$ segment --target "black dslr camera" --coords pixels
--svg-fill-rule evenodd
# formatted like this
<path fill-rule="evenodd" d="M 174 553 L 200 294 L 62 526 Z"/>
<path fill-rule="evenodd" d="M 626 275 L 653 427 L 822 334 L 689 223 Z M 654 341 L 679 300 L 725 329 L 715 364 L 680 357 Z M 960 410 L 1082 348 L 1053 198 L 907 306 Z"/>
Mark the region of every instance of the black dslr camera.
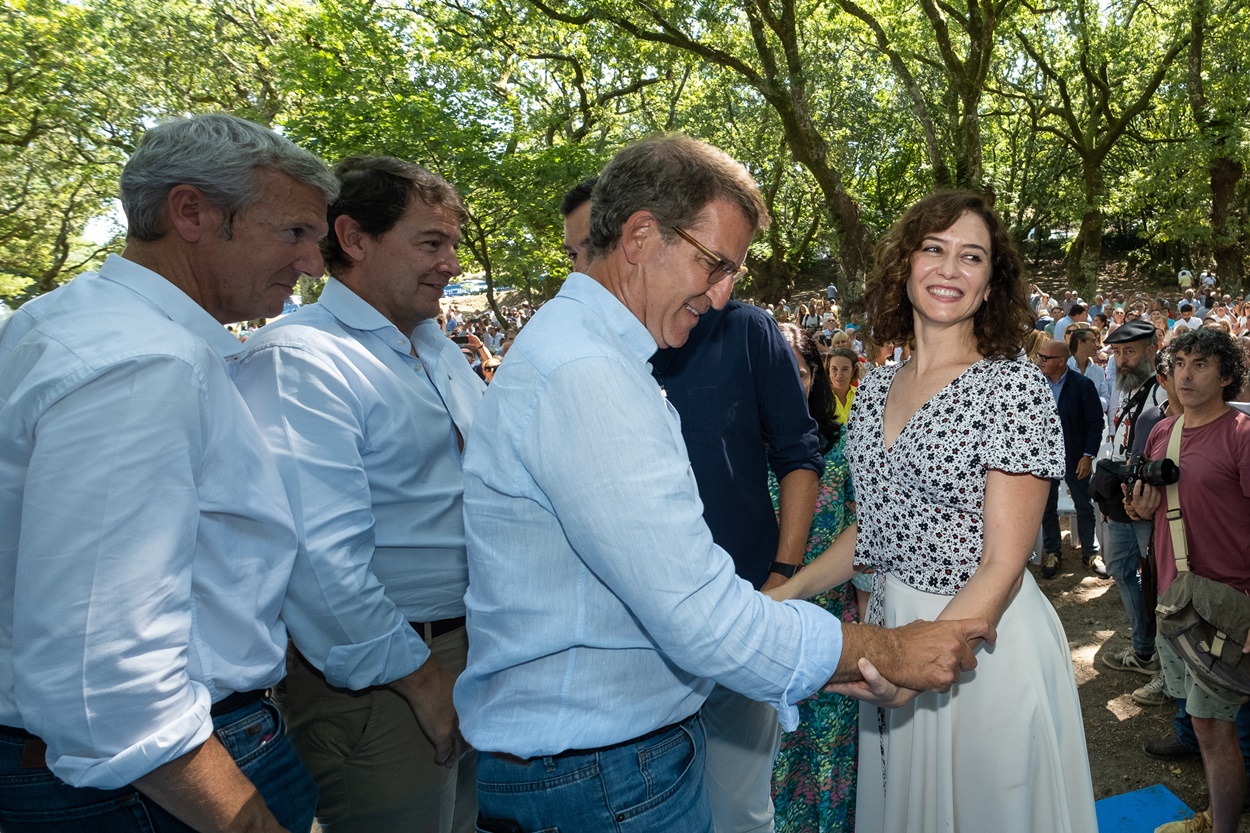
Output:
<path fill-rule="evenodd" d="M 1152 461 L 1139 454 L 1130 456 L 1124 463 L 1112 463 L 1114 473 L 1128 488 L 1131 493 L 1137 480 L 1141 480 L 1148 484 L 1158 487 L 1164 487 L 1178 482 L 1180 475 L 1179 467 L 1171 459 Z"/>

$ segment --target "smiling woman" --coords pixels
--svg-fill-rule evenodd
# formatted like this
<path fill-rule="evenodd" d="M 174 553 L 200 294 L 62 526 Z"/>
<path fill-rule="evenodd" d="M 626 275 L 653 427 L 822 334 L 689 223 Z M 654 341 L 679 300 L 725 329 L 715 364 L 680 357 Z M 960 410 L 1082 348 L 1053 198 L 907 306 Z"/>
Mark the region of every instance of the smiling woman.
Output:
<path fill-rule="evenodd" d="M 976 671 L 966 674 L 949 693 L 895 691 L 888 709 L 860 706 L 857 831 L 923 833 L 946 830 L 976 833 L 1005 830 L 1083 831 L 1097 829 L 1080 709 L 1066 637 L 1056 615 L 1025 568 L 1053 479 L 1064 476 L 1063 441 L 1050 389 L 1039 371 L 1021 359 L 1021 343 L 1031 326 L 1019 261 L 1000 220 L 979 195 L 943 191 L 912 206 L 880 243 L 865 295 L 872 339 L 913 344 L 912 359 L 871 373 L 857 392 L 846 447 L 858 500 L 859 524 L 853 549 L 838 541 L 783 588 L 816 593 L 855 568 L 873 567 L 873 588 L 865 620 L 890 628 L 910 621 L 983 617 L 998 629 L 995 644 L 978 646 Z"/>

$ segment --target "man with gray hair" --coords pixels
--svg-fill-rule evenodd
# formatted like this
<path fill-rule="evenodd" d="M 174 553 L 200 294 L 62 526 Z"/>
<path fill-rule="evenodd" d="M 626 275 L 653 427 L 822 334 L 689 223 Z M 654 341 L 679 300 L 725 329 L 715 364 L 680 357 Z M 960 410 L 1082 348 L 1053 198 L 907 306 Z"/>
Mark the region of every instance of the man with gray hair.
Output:
<path fill-rule="evenodd" d="M 335 168 L 341 191 L 329 210 L 330 229 L 323 247 L 330 276 L 318 302 L 272 323 L 250 339 L 236 379 L 283 476 L 295 513 L 300 546 L 283 611 L 296 649 L 281 702 L 296 747 L 321 787 L 317 818 L 336 833 L 440 833 L 473 830 L 476 788 L 471 756 L 457 763 L 463 750 L 451 698 L 453 677 L 464 668 L 467 649 L 463 599 L 467 581 L 462 498 L 461 438 L 467 435 L 486 387 L 436 321 L 443 289 L 461 270 L 456 251 L 467 212 L 453 186 L 422 167 L 389 157 L 350 157 Z"/>
<path fill-rule="evenodd" d="M 326 207 L 338 185 L 318 159 L 272 131 L 229 115 L 203 115 L 162 124 L 148 132 L 121 174 L 122 203 L 130 221 L 124 252 L 73 282 L 24 305 L 0 331 L 0 528 L 7 530 L 0 546 L 0 739 L 0 829 L 51 831 L 308 831 L 317 787 L 300 763 L 265 692 L 284 675 L 287 633 L 279 614 L 297 548 L 294 521 L 276 468 L 231 378 L 240 347 L 224 323 L 278 314 L 301 274 L 320 274 Z"/>
<path fill-rule="evenodd" d="M 456 684 L 455 699 L 465 737 L 478 751 L 480 831 L 562 830 L 711 831 L 712 818 L 703 776 L 704 732 L 697 713 L 715 682 L 775 706 L 786 729 L 797 724 L 796 703 L 829 683 L 850 683 L 861 694 L 889 701 L 895 694 L 886 680 L 915 689 L 950 687 L 962 669 L 975 665 L 967 640 L 993 634 L 986 621 L 916 623 L 894 630 L 847 624 L 807 602 L 774 603 L 736 575 L 728 554 L 712 543 L 676 414 L 646 364 L 657 348 L 682 346 L 703 314 L 727 297 L 755 231 L 769 221 L 759 190 L 742 166 L 717 149 L 682 135 L 654 137 L 621 150 L 598 177 L 591 207 L 587 273 L 574 273 L 522 331 L 483 399 L 465 457 L 465 511 L 469 566 L 469 665 Z"/>

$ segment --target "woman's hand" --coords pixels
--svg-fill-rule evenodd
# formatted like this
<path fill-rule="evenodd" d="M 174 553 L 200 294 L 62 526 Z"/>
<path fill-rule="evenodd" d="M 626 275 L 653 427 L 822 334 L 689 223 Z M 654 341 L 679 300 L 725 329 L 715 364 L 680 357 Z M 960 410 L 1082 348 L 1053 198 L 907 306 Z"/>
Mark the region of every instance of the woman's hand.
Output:
<path fill-rule="evenodd" d="M 904 705 L 917 697 L 920 692 L 896 685 L 885 679 L 867 658 L 859 658 L 858 667 L 863 678 L 861 681 L 845 683 L 829 683 L 822 689 L 827 692 L 837 693 L 870 703 L 879 707 L 894 708 Z"/>

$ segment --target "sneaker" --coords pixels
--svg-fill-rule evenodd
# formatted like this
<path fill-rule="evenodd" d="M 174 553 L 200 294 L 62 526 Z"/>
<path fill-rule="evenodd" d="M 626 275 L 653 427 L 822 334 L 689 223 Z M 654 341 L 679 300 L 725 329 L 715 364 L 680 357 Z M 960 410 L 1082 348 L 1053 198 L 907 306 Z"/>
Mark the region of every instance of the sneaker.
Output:
<path fill-rule="evenodd" d="M 1043 579 L 1053 579 L 1058 573 L 1061 563 L 1061 558 L 1058 554 L 1052 553 L 1047 553 L 1043 556 L 1040 574 Z"/>
<path fill-rule="evenodd" d="M 1166 737 L 1146 741 L 1143 745 L 1144 752 L 1149 756 L 1163 760 L 1175 760 L 1198 757 L 1200 753 L 1198 749 L 1186 746 L 1173 734 Z"/>
<path fill-rule="evenodd" d="M 1141 705 L 1152 706 L 1163 705 L 1175 699 L 1166 692 L 1163 672 L 1159 672 L 1154 675 L 1148 683 L 1132 692 L 1132 699 Z"/>
<path fill-rule="evenodd" d="M 1157 653 L 1152 655 L 1148 660 L 1142 660 L 1136 653 L 1133 648 L 1129 647 L 1120 652 L 1105 654 L 1102 661 L 1104 665 L 1115 670 L 1130 671 L 1151 676 L 1161 671 Z"/>
<path fill-rule="evenodd" d="M 1212 830 L 1212 821 L 1208 811 L 1202 811 L 1189 819 L 1170 822 L 1155 828 L 1154 833 L 1205 833 Z"/>
<path fill-rule="evenodd" d="M 1101 578 L 1108 578 L 1109 576 L 1102 558 L 1100 554 L 1096 554 L 1091 557 L 1083 559 L 1084 566 L 1097 576 Z"/>

